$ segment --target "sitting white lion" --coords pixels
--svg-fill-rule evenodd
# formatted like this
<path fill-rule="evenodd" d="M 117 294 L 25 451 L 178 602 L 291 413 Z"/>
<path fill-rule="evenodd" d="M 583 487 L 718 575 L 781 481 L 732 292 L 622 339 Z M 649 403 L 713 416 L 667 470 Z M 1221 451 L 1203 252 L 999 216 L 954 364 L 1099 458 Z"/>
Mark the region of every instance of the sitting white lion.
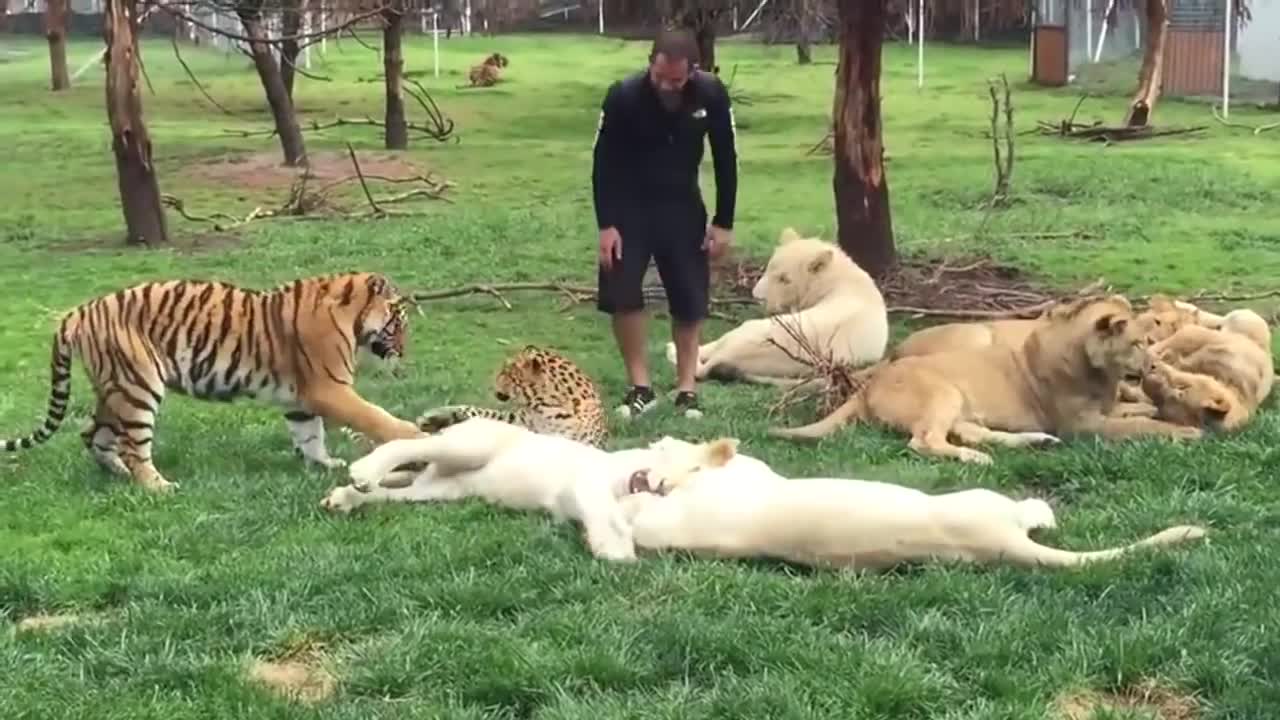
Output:
<path fill-rule="evenodd" d="M 873 280 L 836 245 L 813 238 L 801 238 L 794 229 L 785 228 L 761 278 L 753 289 L 753 297 L 764 302 L 767 318 L 748 320 L 714 341 L 700 346 L 696 379 L 742 380 L 769 384 L 792 384 L 813 375 L 814 369 L 802 361 L 807 355 L 788 327 L 805 339 L 810 348 L 829 355 L 836 364 L 856 367 L 880 360 L 884 356 L 889 334 L 885 302 Z M 674 343 L 667 343 L 666 356 L 674 365 L 677 353 Z"/>
<path fill-rule="evenodd" d="M 665 437 L 647 447 L 611 452 L 561 436 L 537 433 L 520 426 L 483 417 L 474 417 L 449 426 L 432 435 L 384 443 L 348 467 L 352 484 L 334 488 L 321 503 L 327 510 L 349 512 L 366 503 L 455 501 L 473 497 L 516 510 L 545 510 L 558 519 L 576 520 L 583 528 L 588 546 L 596 557 L 622 562 L 636 558 L 629 525 L 622 519 L 617 498 L 645 487 L 631 487 L 633 469 L 653 464 L 697 467 L 697 459 L 707 455 L 700 446 Z M 719 465 L 758 467 L 764 464 L 740 454 L 730 458 L 714 459 Z M 430 464 L 423 471 L 396 471 L 397 467 L 413 463 Z"/>
<path fill-rule="evenodd" d="M 634 492 L 620 502 L 637 548 L 678 549 L 706 555 L 735 558 L 772 558 L 806 565 L 878 570 L 909 562 L 937 560 L 1024 566 L 1069 567 L 1118 558 L 1137 547 L 1168 545 L 1205 536 L 1203 528 L 1189 526 L 1173 527 L 1129 546 L 1089 552 L 1072 552 L 1042 545 L 1027 537 L 1030 529 L 1055 527 L 1054 513 L 1048 504 L 1038 498 L 1016 501 L 995 491 L 976 489 L 934 495 L 888 483 L 829 478 L 785 479 L 760 462 L 732 465 L 738 440 L 724 438 L 699 446 L 702 452 L 668 455 L 664 465 L 636 469 L 633 486 L 648 487 L 651 492 Z"/>

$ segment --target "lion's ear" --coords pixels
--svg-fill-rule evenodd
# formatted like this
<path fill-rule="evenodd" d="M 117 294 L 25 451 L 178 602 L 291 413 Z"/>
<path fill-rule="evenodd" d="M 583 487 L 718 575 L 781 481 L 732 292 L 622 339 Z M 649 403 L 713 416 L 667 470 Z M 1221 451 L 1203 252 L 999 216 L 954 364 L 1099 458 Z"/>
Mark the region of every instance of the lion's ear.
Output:
<path fill-rule="evenodd" d="M 1162 312 L 1177 309 L 1169 296 L 1162 294 L 1155 294 L 1150 297 L 1148 304 L 1149 309 L 1158 312 Z"/>
<path fill-rule="evenodd" d="M 739 440 L 735 438 L 719 438 L 709 444 L 706 451 L 707 463 L 709 467 L 721 467 L 727 464 L 735 455 Z"/>
<path fill-rule="evenodd" d="M 1095 328 L 1100 332 L 1116 335 L 1123 333 L 1128 325 L 1129 319 L 1125 317 L 1118 317 L 1113 314 L 1108 314 L 1098 318 L 1095 324 Z"/>
<path fill-rule="evenodd" d="M 786 227 L 781 232 L 779 238 L 779 244 L 785 244 L 802 239 L 795 229 L 791 227 Z"/>
<path fill-rule="evenodd" d="M 808 270 L 810 274 L 817 274 L 829 266 L 834 255 L 834 250 L 830 248 L 826 248 L 813 258 L 808 265 Z"/>

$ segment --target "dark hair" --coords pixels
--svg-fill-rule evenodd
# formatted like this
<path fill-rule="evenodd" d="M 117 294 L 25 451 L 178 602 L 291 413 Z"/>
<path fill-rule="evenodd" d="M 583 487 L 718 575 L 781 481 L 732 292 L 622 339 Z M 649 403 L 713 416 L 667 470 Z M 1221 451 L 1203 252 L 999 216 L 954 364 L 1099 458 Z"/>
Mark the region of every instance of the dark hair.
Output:
<path fill-rule="evenodd" d="M 690 30 L 679 28 L 669 28 L 661 30 L 654 39 L 649 58 L 650 63 L 654 62 L 659 54 L 663 55 L 669 60 L 687 60 L 691 66 L 698 64 L 700 59 L 700 51 L 694 34 Z"/>

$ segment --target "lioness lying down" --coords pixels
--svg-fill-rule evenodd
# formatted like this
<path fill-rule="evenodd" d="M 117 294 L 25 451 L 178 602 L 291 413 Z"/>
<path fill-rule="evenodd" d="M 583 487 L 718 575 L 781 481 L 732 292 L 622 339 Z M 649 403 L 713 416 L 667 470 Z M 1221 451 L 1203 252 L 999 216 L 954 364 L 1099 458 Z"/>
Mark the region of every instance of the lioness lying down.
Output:
<path fill-rule="evenodd" d="M 810 347 L 831 355 L 834 362 L 855 367 L 874 362 L 882 358 L 888 339 L 888 321 L 884 299 L 870 276 L 853 262 L 837 245 L 814 238 L 802 238 L 790 227 L 780 233 L 779 243 L 753 290 L 753 298 L 763 301 L 768 317 L 748 320 L 714 341 L 700 346 L 696 374 L 697 379 L 739 380 L 770 384 L 790 385 L 814 374 L 814 368 L 800 360 L 807 356 L 793 332 L 800 334 Z M 677 361 L 675 343 L 668 343 L 666 353 L 672 365 Z"/>
<path fill-rule="evenodd" d="M 1045 322 L 1047 312 L 1036 318 L 949 323 L 927 327 L 912 333 L 898 344 L 889 355 L 891 359 L 967 349 L 979 349 L 997 344 L 1013 347 L 1021 346 L 1033 330 Z M 1151 298 L 1148 309 L 1137 315 L 1135 319 L 1139 332 L 1152 343 L 1166 339 L 1182 327 L 1196 324 L 1200 316 L 1198 308 L 1186 303 L 1179 303 L 1165 296 L 1157 295 Z"/>
<path fill-rule="evenodd" d="M 627 562 L 636 558 L 629 526 L 622 520 L 617 498 L 637 489 L 629 485 L 633 469 L 651 464 L 690 464 L 680 453 L 697 447 L 668 437 L 644 447 L 611 452 L 561 436 L 537 433 L 520 426 L 483 417 L 470 417 L 424 437 L 382 444 L 349 466 L 351 485 L 334 488 L 321 504 L 330 511 L 349 512 L 364 504 L 382 502 L 444 502 L 475 498 L 515 510 L 543 510 L 559 520 L 573 520 L 581 525 L 592 555 L 604 559 Z M 756 472 L 761 461 L 737 453 L 717 463 Z M 427 463 L 425 471 L 408 472 L 395 469 L 410 463 Z"/>
<path fill-rule="evenodd" d="M 903 563 L 933 560 L 1035 566 L 1069 567 L 1118 558 L 1137 547 L 1170 545 L 1203 537 L 1206 530 L 1193 526 L 1176 526 L 1128 546 L 1089 552 L 1068 551 L 1041 545 L 1027 536 L 1030 529 L 1055 527 L 1054 513 L 1048 504 L 1038 499 L 1016 501 L 995 491 L 975 489 L 936 495 L 889 483 L 829 478 L 785 479 L 763 464 L 730 466 L 738 442 L 726 437 L 701 446 L 702 457 L 685 453 L 683 461 L 636 470 L 637 485 L 650 489 L 622 498 L 622 513 L 631 526 L 636 548 L 679 549 L 701 554 L 738 558 L 773 558 L 806 565 L 878 570 Z"/>
<path fill-rule="evenodd" d="M 1192 439 L 1201 437 L 1201 430 L 1150 418 L 1115 416 L 1117 387 L 1122 380 L 1138 381 L 1151 367 L 1148 345 L 1136 326 L 1130 304 L 1123 296 L 1078 299 L 1056 305 L 1020 347 L 993 345 L 985 348 L 907 357 L 881 363 L 861 373 L 862 387 L 831 415 L 807 427 L 771 430 L 776 437 L 821 438 L 852 420 L 873 420 L 912 434 L 909 446 L 920 453 L 986 464 L 993 460 L 984 452 L 952 444 L 952 436 L 967 444 L 992 443 L 1016 447 L 1058 442 L 1059 434 L 1098 433 L 1109 438 L 1150 435 Z"/>
<path fill-rule="evenodd" d="M 1144 378 L 1142 389 L 1157 408 L 1157 417 L 1178 423 L 1215 426 L 1228 431 L 1238 429 L 1247 423 L 1271 391 L 1274 379 L 1270 329 L 1264 319 L 1252 310 L 1238 309 L 1221 316 L 1201 311 L 1201 324 L 1183 327 L 1169 337 L 1154 344 L 1151 349 L 1156 362 L 1155 370 Z"/>

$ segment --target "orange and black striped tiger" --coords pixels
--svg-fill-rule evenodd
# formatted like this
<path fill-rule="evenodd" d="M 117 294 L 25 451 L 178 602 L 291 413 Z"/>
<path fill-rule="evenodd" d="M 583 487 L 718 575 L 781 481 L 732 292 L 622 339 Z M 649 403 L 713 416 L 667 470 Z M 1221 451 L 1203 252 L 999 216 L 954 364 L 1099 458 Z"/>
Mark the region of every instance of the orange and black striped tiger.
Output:
<path fill-rule="evenodd" d="M 166 389 L 198 398 L 227 401 L 240 397 L 255 397 L 283 406 L 295 449 L 307 460 L 332 468 L 346 464 L 327 455 L 323 419 L 342 424 L 380 442 L 421 435 L 414 424 L 397 418 L 358 395 L 353 385 L 358 347 L 384 359 L 404 355 L 408 301 L 384 275 L 362 272 L 302 278 L 264 292 L 219 282 L 178 280 L 143 283 L 84 303 L 64 315 L 52 343 L 50 399 L 45 423 L 28 437 L 2 442 L 6 452 L 30 448 L 49 439 L 62 423 L 70 396 L 72 354 L 78 354 L 98 398 L 94 416 L 80 435 L 99 464 L 156 492 L 174 488 L 157 470 L 151 460 L 155 418 Z"/>

